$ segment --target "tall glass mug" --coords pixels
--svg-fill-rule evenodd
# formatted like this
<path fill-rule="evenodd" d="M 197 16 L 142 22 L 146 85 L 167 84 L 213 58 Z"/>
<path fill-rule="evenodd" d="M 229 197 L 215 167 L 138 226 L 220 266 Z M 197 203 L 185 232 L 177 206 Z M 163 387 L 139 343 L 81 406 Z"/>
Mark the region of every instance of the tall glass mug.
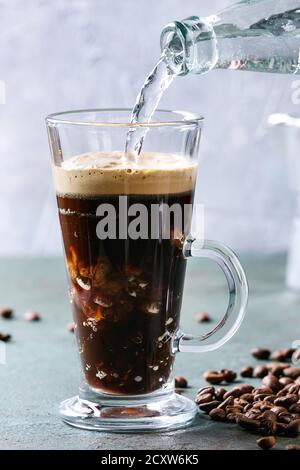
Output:
<path fill-rule="evenodd" d="M 197 411 L 195 404 L 190 400 L 175 393 L 172 373 L 175 357 L 178 352 L 205 352 L 219 348 L 237 331 L 244 316 L 248 292 L 245 274 L 236 256 L 227 248 L 218 243 L 194 239 L 190 234 L 199 145 L 203 119 L 197 115 L 181 112 L 158 111 L 151 123 L 129 124 L 130 109 L 76 111 L 55 114 L 46 118 L 52 157 L 54 181 L 69 281 L 69 289 L 83 378 L 78 395 L 61 403 L 60 410 L 63 420 L 74 426 L 89 429 L 113 431 L 148 431 L 176 429 L 192 423 Z M 212 331 L 201 336 L 184 333 L 179 327 L 186 266 L 188 257 L 212 258 L 221 266 L 227 280 L 229 291 L 229 304 L 224 316 Z M 124 148 L 128 132 L 139 126 L 145 128 L 146 134 L 141 154 L 137 160 L 124 158 Z"/>

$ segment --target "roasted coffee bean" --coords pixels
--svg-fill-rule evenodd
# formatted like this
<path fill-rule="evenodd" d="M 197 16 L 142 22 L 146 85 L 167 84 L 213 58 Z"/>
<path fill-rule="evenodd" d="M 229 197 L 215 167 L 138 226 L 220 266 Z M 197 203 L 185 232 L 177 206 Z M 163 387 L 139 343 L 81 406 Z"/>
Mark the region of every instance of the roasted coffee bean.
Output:
<path fill-rule="evenodd" d="M 288 451 L 300 451 L 300 445 L 292 444 L 288 444 L 290 445 L 286 445 L 284 449 Z"/>
<path fill-rule="evenodd" d="M 242 401 L 241 403 L 241 398 L 239 397 L 234 397 L 234 405 L 243 406 Z"/>
<path fill-rule="evenodd" d="M 241 368 L 240 373 L 241 377 L 248 378 L 252 378 L 253 376 L 253 367 L 249 366 L 244 366 L 246 367 Z"/>
<path fill-rule="evenodd" d="M 204 412 L 207 413 L 209 413 L 212 409 L 217 408 L 220 403 L 220 401 L 214 400 L 213 401 L 199 405 L 199 409 Z"/>
<path fill-rule="evenodd" d="M 253 409 L 258 409 L 259 411 L 262 405 L 262 401 L 256 401 L 258 402 L 254 402 L 252 406 L 253 406 Z"/>
<path fill-rule="evenodd" d="M 249 404 L 244 407 L 244 412 L 246 412 L 252 408 L 252 403 L 247 403 Z"/>
<path fill-rule="evenodd" d="M 279 380 L 280 383 L 285 386 L 293 383 L 293 380 L 288 377 L 281 377 Z"/>
<path fill-rule="evenodd" d="M 281 378 L 283 375 L 284 368 L 283 370 L 282 366 L 275 366 L 273 367 L 268 371 L 278 378 Z"/>
<path fill-rule="evenodd" d="M 268 393 L 265 393 L 261 394 L 256 394 L 254 395 L 254 399 L 255 403 L 257 401 L 261 401 L 267 398 L 269 395 Z"/>
<path fill-rule="evenodd" d="M 263 348 L 253 348 L 251 351 L 251 355 L 257 359 L 259 359 L 264 360 L 269 358 L 271 353 L 270 350 Z"/>
<path fill-rule="evenodd" d="M 267 370 L 266 366 L 256 366 L 254 370 L 254 376 L 258 378 L 262 378 L 268 375 L 268 368 Z"/>
<path fill-rule="evenodd" d="M 226 416 L 226 420 L 230 423 L 236 423 L 239 418 L 241 415 L 237 413 L 228 413 Z"/>
<path fill-rule="evenodd" d="M 293 394 L 298 394 L 299 396 L 300 392 L 300 384 L 294 383 L 287 386 L 288 392 L 288 393 Z"/>
<path fill-rule="evenodd" d="M 292 356 L 295 351 L 295 349 L 291 348 L 283 348 L 283 349 L 276 351 L 272 353 L 270 358 L 273 360 L 280 361 L 286 361 L 290 360 Z"/>
<path fill-rule="evenodd" d="M 230 396 L 231 397 L 228 397 L 221 403 L 220 404 L 218 407 L 224 409 L 226 409 L 227 406 L 229 406 L 233 405 L 234 401 L 234 398 Z"/>
<path fill-rule="evenodd" d="M 286 429 L 285 434 L 289 437 L 298 437 L 300 434 L 300 419 L 296 419 L 288 424 Z"/>
<path fill-rule="evenodd" d="M 238 402 L 239 405 L 243 407 L 243 408 L 249 404 L 249 402 L 240 398 L 236 400 L 240 400 Z"/>
<path fill-rule="evenodd" d="M 237 407 L 227 407 L 225 411 L 226 411 L 226 414 L 232 414 L 241 415 L 242 417 L 243 413 L 243 410 L 242 410 Z"/>
<path fill-rule="evenodd" d="M 244 416 L 250 419 L 258 419 L 261 417 L 261 413 L 260 410 L 256 409 L 252 409 L 252 410 L 247 411 Z"/>
<path fill-rule="evenodd" d="M 274 405 L 266 402 L 264 401 L 262 401 L 259 410 L 263 413 L 267 411 L 271 411 L 271 410 Z"/>
<path fill-rule="evenodd" d="M 213 401 L 213 398 L 212 394 L 206 393 L 208 394 L 197 395 L 196 399 L 195 400 L 196 404 L 199 405 Z"/>
<path fill-rule="evenodd" d="M 287 428 L 287 424 L 283 423 L 277 422 L 277 426 L 276 435 L 281 436 L 285 436 L 286 428 Z"/>
<path fill-rule="evenodd" d="M 240 416 L 237 421 L 237 424 L 244 429 L 254 432 L 258 432 L 260 425 L 260 424 L 259 420 L 255 419 L 251 419 L 244 416 Z"/>
<path fill-rule="evenodd" d="M 28 311 L 24 313 L 24 319 L 27 321 L 38 321 L 40 320 L 40 316 L 37 312 L 33 311 Z"/>
<path fill-rule="evenodd" d="M 293 422 L 293 416 L 289 413 L 285 412 L 283 412 L 278 415 L 278 422 L 286 424 L 289 424 L 292 420 Z"/>
<path fill-rule="evenodd" d="M 213 395 L 214 395 L 215 391 L 215 388 L 211 386 L 206 386 L 208 387 L 203 387 L 198 390 L 197 395 L 199 395 L 209 393 Z"/>
<path fill-rule="evenodd" d="M 288 377 L 295 380 L 296 379 L 300 376 L 300 368 L 293 367 L 289 367 L 285 369 L 284 368 L 283 374 L 284 372 L 284 376 Z"/>
<path fill-rule="evenodd" d="M 230 390 L 225 393 L 223 398 L 225 399 L 230 396 L 235 397 L 233 398 L 239 397 L 244 394 L 246 393 L 250 393 L 255 388 L 251 385 L 247 384 L 242 384 L 244 385 L 237 386 Z"/>
<path fill-rule="evenodd" d="M 219 371 L 207 370 L 203 375 L 204 379 L 209 383 L 214 384 L 212 385 L 217 385 L 224 381 L 225 379 L 225 377 L 223 373 Z"/>
<path fill-rule="evenodd" d="M 264 401 L 260 408 L 261 411 L 264 412 L 271 410 L 271 409 L 273 405 L 272 404 L 264 403 Z"/>
<path fill-rule="evenodd" d="M 272 436 L 276 434 L 277 426 L 277 425 L 276 421 L 268 419 L 264 419 L 264 417 L 260 422 L 259 433 L 260 433 L 264 436 Z"/>
<path fill-rule="evenodd" d="M 218 408 L 213 408 L 209 413 L 209 415 L 213 420 L 218 421 L 224 421 L 226 417 L 226 413 L 225 410 Z"/>
<path fill-rule="evenodd" d="M 276 398 L 276 395 L 267 395 L 265 399 L 265 402 L 272 404 L 273 404 Z"/>
<path fill-rule="evenodd" d="M 268 375 L 263 378 L 262 383 L 273 390 L 273 391 L 277 391 L 281 389 L 282 387 L 277 377 L 272 374 L 269 373 Z"/>
<path fill-rule="evenodd" d="M 266 364 L 266 368 L 267 368 L 269 372 L 278 377 L 280 377 L 283 375 L 283 371 L 284 369 L 289 367 L 289 364 L 285 363 L 275 362 L 271 362 Z"/>
<path fill-rule="evenodd" d="M 262 437 L 256 440 L 258 446 L 264 450 L 268 450 L 274 447 L 276 443 L 276 440 L 274 436 L 270 436 L 266 437 Z"/>
<path fill-rule="evenodd" d="M 11 335 L 7 333 L 1 333 L 0 331 L 0 341 L 4 342 L 8 342 L 11 338 Z"/>
<path fill-rule="evenodd" d="M 298 395 L 292 394 L 288 394 L 288 395 L 280 397 L 275 399 L 274 404 L 277 406 L 282 406 L 286 408 L 289 408 L 290 406 L 298 401 Z"/>
<path fill-rule="evenodd" d="M 212 319 L 211 319 L 210 315 L 206 312 L 198 312 L 195 316 L 196 321 L 199 323 L 206 323 L 211 322 Z"/>
<path fill-rule="evenodd" d="M 277 415 L 273 412 L 271 410 L 263 412 L 262 418 L 263 417 L 265 419 L 271 420 L 273 421 L 277 421 Z"/>
<path fill-rule="evenodd" d="M 271 408 L 271 411 L 277 415 L 277 416 L 281 413 L 285 413 L 286 411 L 287 410 L 283 407 L 275 406 Z"/>
<path fill-rule="evenodd" d="M 258 394 L 273 394 L 273 390 L 271 388 L 264 385 L 253 389 L 252 393 L 255 395 Z"/>
<path fill-rule="evenodd" d="M 300 414 L 300 403 L 294 403 L 294 404 L 290 406 L 289 411 L 292 413 Z"/>
<path fill-rule="evenodd" d="M 227 406 L 226 409 L 227 412 L 234 412 L 241 413 L 243 411 L 243 407 L 239 405 L 233 405 L 231 406 Z"/>
<path fill-rule="evenodd" d="M 293 380 L 292 383 L 285 385 L 281 391 L 277 393 L 277 396 L 285 396 L 287 394 L 293 393 L 297 393 L 297 384 L 295 388 L 295 384 Z"/>
<path fill-rule="evenodd" d="M 175 379 L 175 387 L 178 388 L 187 388 L 188 384 L 187 379 L 182 376 L 176 376 Z"/>
<path fill-rule="evenodd" d="M 222 400 L 225 393 L 226 393 L 226 389 L 221 387 L 219 388 L 217 388 L 215 392 L 215 398 L 218 400 Z"/>
<path fill-rule="evenodd" d="M 284 369 L 288 367 L 290 365 L 284 362 L 277 362 L 272 361 L 265 364 L 268 370 L 271 371 L 274 367 Z"/>
<path fill-rule="evenodd" d="M 237 375 L 234 371 L 226 369 L 222 369 L 220 372 L 224 374 L 224 378 L 227 383 L 232 383 L 236 379 Z"/>
<path fill-rule="evenodd" d="M 73 322 L 69 322 L 67 325 L 67 330 L 72 333 L 74 333 L 75 329 L 75 323 Z"/>
<path fill-rule="evenodd" d="M 288 393 L 288 391 L 283 389 L 279 390 L 281 391 L 273 392 L 276 393 L 276 399 L 279 398 L 286 396 Z"/>
<path fill-rule="evenodd" d="M 0 317 L 4 318 L 5 319 L 11 319 L 13 315 L 13 310 L 10 308 L 1 308 L 0 311 Z"/>
<path fill-rule="evenodd" d="M 286 358 L 283 350 L 277 350 L 279 351 L 275 351 L 270 355 L 270 359 L 274 361 L 284 361 Z"/>
<path fill-rule="evenodd" d="M 254 400 L 254 395 L 250 393 L 244 393 L 240 398 L 248 402 L 248 403 L 252 403 Z"/>

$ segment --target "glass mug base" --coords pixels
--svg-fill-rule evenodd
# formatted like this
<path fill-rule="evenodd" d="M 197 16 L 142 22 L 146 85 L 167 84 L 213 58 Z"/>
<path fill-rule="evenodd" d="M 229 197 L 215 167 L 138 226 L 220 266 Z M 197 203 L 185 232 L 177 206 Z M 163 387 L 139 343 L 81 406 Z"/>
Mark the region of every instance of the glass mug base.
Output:
<path fill-rule="evenodd" d="M 88 430 L 103 431 L 120 433 L 141 432 L 169 431 L 187 427 L 192 424 L 197 413 L 197 407 L 191 400 L 172 391 L 164 396 L 159 396 L 150 398 L 146 396 L 124 401 L 118 398 L 107 400 L 107 396 L 96 395 L 92 401 L 76 396 L 63 401 L 60 405 L 60 413 L 64 422 L 72 426 Z"/>

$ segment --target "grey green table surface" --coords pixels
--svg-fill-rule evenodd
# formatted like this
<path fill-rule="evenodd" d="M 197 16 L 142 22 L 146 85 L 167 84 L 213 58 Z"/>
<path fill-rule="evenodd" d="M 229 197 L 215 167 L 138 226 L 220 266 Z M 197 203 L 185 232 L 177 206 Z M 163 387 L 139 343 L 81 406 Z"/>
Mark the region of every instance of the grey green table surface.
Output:
<path fill-rule="evenodd" d="M 111 450 L 140 449 L 256 449 L 256 437 L 240 430 L 234 425 L 214 422 L 200 414 L 193 426 L 185 430 L 153 434 L 112 434 L 78 430 L 63 423 L 58 414 L 58 405 L 61 400 L 76 394 L 79 380 L 79 370 L 74 335 L 67 331 L 66 324 L 72 319 L 66 293 L 66 280 L 62 258 L 33 258 L 21 259 L 1 259 L 0 266 L 0 306 L 12 306 L 16 312 L 13 320 L 0 319 L 0 331 L 6 331 L 12 334 L 11 342 L 6 344 L 6 364 L 0 365 L 0 449 L 107 449 Z M 287 289 L 284 283 L 285 257 L 281 255 L 268 257 L 244 255 L 240 256 L 249 279 L 250 297 L 245 321 L 236 336 L 220 350 L 204 354 L 178 354 L 176 361 L 176 372 L 187 377 L 190 385 L 185 394 L 193 399 L 197 389 L 204 384 L 203 371 L 209 368 L 220 369 L 225 367 L 237 370 L 242 366 L 257 363 L 249 354 L 251 347 L 262 345 L 274 349 L 291 345 L 293 341 L 300 339 L 300 295 Z M 218 268 L 208 261 L 195 262 L 191 261 L 188 268 L 182 318 L 183 329 L 189 332 L 204 332 L 211 324 L 196 324 L 194 314 L 205 309 L 216 320 L 224 310 L 227 301 L 226 284 Z M 40 322 L 26 322 L 23 318 L 23 312 L 29 309 L 40 311 L 42 318 Z M 277 448 L 283 448 L 287 441 L 282 438 L 277 441 Z"/>

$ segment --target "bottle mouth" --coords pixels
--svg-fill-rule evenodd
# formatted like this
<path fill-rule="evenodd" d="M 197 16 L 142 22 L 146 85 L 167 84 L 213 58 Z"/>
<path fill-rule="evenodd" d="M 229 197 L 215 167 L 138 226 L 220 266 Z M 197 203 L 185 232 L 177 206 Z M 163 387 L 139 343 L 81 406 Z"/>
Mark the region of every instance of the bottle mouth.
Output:
<path fill-rule="evenodd" d="M 218 60 L 218 52 L 216 36 L 213 26 L 207 18 L 201 18 L 194 16 L 186 19 L 180 22 L 176 21 L 165 26 L 162 31 L 161 38 L 161 44 L 162 56 L 167 64 L 171 72 L 176 75 L 185 75 L 189 73 L 206 73 L 214 68 Z"/>
<path fill-rule="evenodd" d="M 163 29 L 161 35 L 160 44 L 161 46 L 162 56 L 173 74 L 176 75 L 186 75 L 189 71 L 186 65 L 186 51 L 185 47 L 186 43 L 186 34 L 185 28 L 183 23 L 176 21 L 166 25 Z"/>

